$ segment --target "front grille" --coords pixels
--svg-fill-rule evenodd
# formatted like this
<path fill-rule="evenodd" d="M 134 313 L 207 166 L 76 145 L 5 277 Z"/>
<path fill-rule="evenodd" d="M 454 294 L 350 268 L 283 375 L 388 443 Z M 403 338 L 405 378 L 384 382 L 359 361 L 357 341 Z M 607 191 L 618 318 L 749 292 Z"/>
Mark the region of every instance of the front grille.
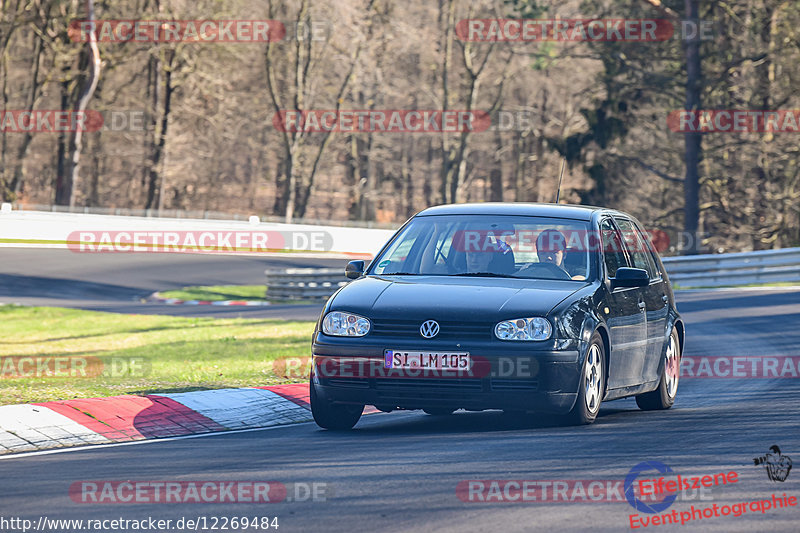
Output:
<path fill-rule="evenodd" d="M 354 378 L 320 378 L 322 385 L 338 389 L 344 394 L 348 391 L 368 390 L 376 405 L 390 405 L 413 406 L 437 404 L 448 405 L 466 405 L 492 393 L 505 393 L 509 395 L 534 393 L 538 391 L 539 381 L 534 379 L 470 378 Z"/>
<path fill-rule="evenodd" d="M 362 378 L 329 378 L 324 380 L 325 384 L 329 386 L 338 387 L 365 389 L 369 388 L 369 380 Z"/>
<path fill-rule="evenodd" d="M 492 340 L 492 332 L 493 324 L 478 322 L 437 321 L 441 329 L 435 339 L 460 340 Z M 423 320 L 393 320 L 372 320 L 372 329 L 370 334 L 375 336 L 408 337 L 423 339 L 420 333 L 420 327 Z"/>
<path fill-rule="evenodd" d="M 481 379 L 425 379 L 403 378 L 381 378 L 375 380 L 375 389 L 378 395 L 383 398 L 406 399 L 425 399 L 440 400 L 470 398 L 476 393 L 481 393 L 483 388 Z"/>
<path fill-rule="evenodd" d="M 405 378 L 380 378 L 375 380 L 375 388 L 378 390 L 390 390 L 399 388 L 420 387 L 435 389 L 459 390 L 482 391 L 481 379 L 427 379 Z"/>

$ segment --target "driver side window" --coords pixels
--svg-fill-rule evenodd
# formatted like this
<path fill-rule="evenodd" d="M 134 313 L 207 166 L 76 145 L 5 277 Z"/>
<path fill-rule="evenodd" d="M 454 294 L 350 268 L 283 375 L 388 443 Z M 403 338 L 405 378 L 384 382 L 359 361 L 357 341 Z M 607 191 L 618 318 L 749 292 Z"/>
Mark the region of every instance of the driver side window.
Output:
<path fill-rule="evenodd" d="M 609 218 L 607 218 L 602 221 L 600 226 L 602 242 L 604 262 L 608 278 L 614 278 L 618 268 L 628 266 L 623 246 L 622 239 L 618 231 Z"/>
<path fill-rule="evenodd" d="M 397 238 L 384 255 L 384 259 L 375 267 L 374 273 L 379 275 L 384 274 L 390 274 L 407 270 L 410 267 L 405 263 L 409 262 L 409 256 L 418 239 L 421 243 L 420 236 L 425 228 L 421 226 L 412 226 L 405 231 L 402 238 Z"/>

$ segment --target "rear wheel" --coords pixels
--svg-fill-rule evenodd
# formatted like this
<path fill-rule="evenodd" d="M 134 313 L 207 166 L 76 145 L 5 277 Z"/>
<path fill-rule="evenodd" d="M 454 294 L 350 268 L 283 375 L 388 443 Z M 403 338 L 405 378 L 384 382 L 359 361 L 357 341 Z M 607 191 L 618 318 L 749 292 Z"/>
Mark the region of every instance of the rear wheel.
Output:
<path fill-rule="evenodd" d="M 427 408 L 422 410 L 429 415 L 436 416 L 448 416 L 453 414 L 455 410 L 448 408 Z"/>
<path fill-rule="evenodd" d="M 575 425 L 590 424 L 596 419 L 604 392 L 605 384 L 605 364 L 604 345 L 600 334 L 595 332 L 591 339 L 584 358 L 577 399 L 575 405 L 568 415 L 568 420 Z"/>
<path fill-rule="evenodd" d="M 358 405 L 336 404 L 329 402 L 321 398 L 317 395 L 313 381 L 310 385 L 310 399 L 312 414 L 317 425 L 325 429 L 336 430 L 347 430 L 353 428 L 360 418 L 364 409 L 364 405 Z"/>
<path fill-rule="evenodd" d="M 658 410 L 669 409 L 674 403 L 676 397 L 679 379 L 681 354 L 677 331 L 673 328 L 671 333 L 665 350 L 663 370 L 657 390 L 635 396 L 637 404 L 642 410 Z"/>

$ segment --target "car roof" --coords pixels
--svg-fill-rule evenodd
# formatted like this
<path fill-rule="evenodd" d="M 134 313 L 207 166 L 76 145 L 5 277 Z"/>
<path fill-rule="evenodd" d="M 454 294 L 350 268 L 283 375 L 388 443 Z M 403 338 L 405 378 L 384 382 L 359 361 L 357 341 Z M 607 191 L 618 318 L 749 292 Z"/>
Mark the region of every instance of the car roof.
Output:
<path fill-rule="evenodd" d="M 613 214 L 625 215 L 624 213 L 600 207 L 565 204 L 535 203 L 471 203 L 442 205 L 429 208 L 420 212 L 415 216 L 460 215 L 502 215 L 535 216 L 584 220 L 589 221 L 595 212 L 601 211 Z"/>

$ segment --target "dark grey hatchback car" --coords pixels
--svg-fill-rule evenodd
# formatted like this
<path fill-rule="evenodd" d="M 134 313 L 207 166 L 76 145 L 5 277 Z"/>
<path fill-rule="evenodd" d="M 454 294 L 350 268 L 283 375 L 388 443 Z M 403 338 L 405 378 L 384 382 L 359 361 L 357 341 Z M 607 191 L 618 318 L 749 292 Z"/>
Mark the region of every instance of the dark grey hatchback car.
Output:
<path fill-rule="evenodd" d="M 402 409 L 421 409 L 432 415 L 445 416 L 461 408 L 469 410 L 499 409 L 515 412 L 543 412 L 564 414 L 576 425 L 594 422 L 602 401 L 634 396 L 641 409 L 668 409 L 676 399 L 684 329 L 663 264 L 640 224 L 628 214 L 603 208 L 546 204 L 480 204 L 443 205 L 422 211 L 400 228 L 366 269 L 363 260 L 348 263 L 345 276 L 354 280 L 329 298 L 314 331 L 310 393 L 313 416 L 319 426 L 330 429 L 350 429 L 357 423 L 366 404 L 387 412 Z"/>

